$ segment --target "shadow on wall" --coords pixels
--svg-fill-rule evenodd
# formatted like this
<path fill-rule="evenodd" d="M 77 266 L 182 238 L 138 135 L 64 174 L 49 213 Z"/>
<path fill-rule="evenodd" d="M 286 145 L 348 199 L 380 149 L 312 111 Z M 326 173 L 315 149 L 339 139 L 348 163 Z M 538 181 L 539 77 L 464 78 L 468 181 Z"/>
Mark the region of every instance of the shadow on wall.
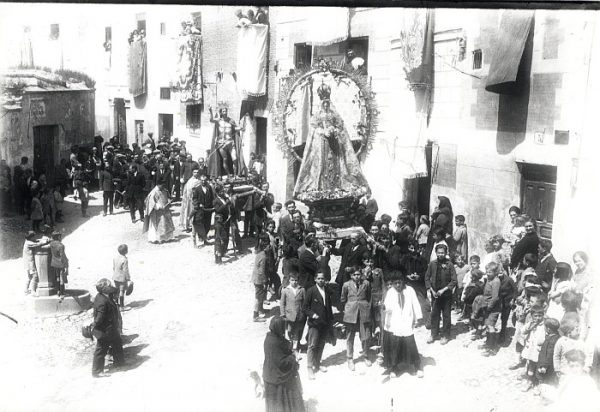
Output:
<path fill-rule="evenodd" d="M 534 28 L 533 22 L 532 27 L 527 38 L 518 70 L 516 82 L 516 86 L 513 93 L 500 94 L 498 105 L 498 120 L 496 144 L 497 153 L 502 155 L 510 153 L 521 143 L 525 140 L 527 128 L 528 110 L 530 95 L 531 72 Z"/>

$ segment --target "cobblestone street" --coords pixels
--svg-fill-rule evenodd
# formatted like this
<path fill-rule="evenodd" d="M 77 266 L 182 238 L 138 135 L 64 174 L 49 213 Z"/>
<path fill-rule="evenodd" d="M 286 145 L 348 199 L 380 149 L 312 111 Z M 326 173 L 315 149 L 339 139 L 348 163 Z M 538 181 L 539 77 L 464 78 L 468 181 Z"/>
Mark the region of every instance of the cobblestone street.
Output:
<path fill-rule="evenodd" d="M 112 258 L 119 243 L 129 244 L 130 267 L 135 286 L 134 293 L 125 300 L 131 310 L 123 312 L 125 353 L 129 365 L 126 371 L 116 372 L 103 379 L 93 379 L 90 372 L 94 343 L 80 336 L 80 326 L 91 323 L 91 311 L 74 316 L 40 319 L 32 318 L 26 311 L 26 299 L 22 293 L 24 277 L 21 259 L 10 253 L 11 258 L 0 263 L 4 286 L 0 291 L 0 310 L 19 320 L 18 327 L 5 318 L 0 319 L 4 350 L 0 351 L 1 382 L 0 411 L 81 411 L 106 409 L 107 395 L 120 400 L 111 410 L 151 410 L 264 411 L 263 400 L 254 398 L 254 388 L 249 376 L 251 370 L 262 372 L 263 340 L 267 327 L 265 323 L 253 323 L 251 318 L 253 295 L 250 279 L 253 257 L 252 252 L 219 267 L 213 263 L 212 247 L 193 250 L 189 235 L 177 230 L 175 242 L 161 245 L 148 244 L 141 232 L 142 222 L 132 224 L 126 211 L 119 210 L 116 215 L 105 217 L 98 215 L 100 198 L 97 193 L 89 206 L 94 217 L 85 220 L 79 216 L 78 206 L 70 199 L 65 203 L 66 223 L 58 228 L 68 234 L 64 241 L 71 264 L 69 289 L 84 288 L 95 294 L 94 282 L 101 277 L 112 278 Z M 345 341 L 339 341 L 335 347 L 326 346 L 323 358 L 330 370 L 313 381 L 307 379 L 305 353 L 300 367 L 305 399 L 311 411 L 352 410 L 399 411 L 402 398 L 402 410 L 433 410 L 439 407 L 452 410 L 492 411 L 541 410 L 541 401 L 532 394 L 521 392 L 516 377 L 522 371 L 509 371 L 507 367 L 514 360 L 514 347 L 503 348 L 495 358 L 483 358 L 475 347 L 466 348 L 464 344 L 469 341 L 465 326 L 452 327 L 461 333 L 446 346 L 425 344 L 427 330 L 419 328 L 416 338 L 425 365 L 425 379 L 420 379 L 406 374 L 385 383 L 379 366 L 367 368 L 359 360 L 355 373 L 348 371 L 345 360 Z M 22 242 L 9 229 L 20 225 L 17 217 L 2 220 L 3 244 L 19 252 Z"/>

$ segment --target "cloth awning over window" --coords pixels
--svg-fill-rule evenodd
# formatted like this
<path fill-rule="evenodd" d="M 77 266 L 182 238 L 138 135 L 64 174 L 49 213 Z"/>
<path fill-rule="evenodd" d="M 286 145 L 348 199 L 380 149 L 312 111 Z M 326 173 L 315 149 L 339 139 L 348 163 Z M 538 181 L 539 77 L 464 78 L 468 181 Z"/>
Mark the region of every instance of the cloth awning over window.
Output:
<path fill-rule="evenodd" d="M 527 39 L 532 28 L 534 11 L 510 10 L 505 10 L 502 15 L 497 37 L 493 50 L 493 54 L 485 89 L 490 92 L 505 94 L 510 94 L 515 92 L 517 87 L 519 67 L 521 63 Z"/>
<path fill-rule="evenodd" d="M 343 41 L 347 39 L 349 34 L 349 8 L 335 7 L 301 7 L 307 16 L 304 27 L 304 34 L 306 43 L 315 46 L 324 46 L 329 45 Z"/>

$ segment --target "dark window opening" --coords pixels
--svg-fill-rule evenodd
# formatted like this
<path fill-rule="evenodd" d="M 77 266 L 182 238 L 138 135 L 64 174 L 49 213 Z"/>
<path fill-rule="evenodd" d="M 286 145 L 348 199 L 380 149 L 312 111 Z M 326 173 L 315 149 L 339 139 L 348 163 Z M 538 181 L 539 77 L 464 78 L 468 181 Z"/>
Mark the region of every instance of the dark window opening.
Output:
<path fill-rule="evenodd" d="M 190 13 L 192 14 L 193 24 L 196 29 L 201 32 L 201 12 L 193 12 L 195 13 Z"/>
<path fill-rule="evenodd" d="M 312 50 L 312 61 L 316 62 L 322 59 L 335 65 L 351 65 L 354 70 L 361 69 L 366 75 L 367 71 L 368 61 L 369 41 L 369 37 L 359 37 L 355 38 L 350 38 L 345 41 L 326 46 L 315 46 Z"/>
<path fill-rule="evenodd" d="M 160 24 L 160 35 L 166 35 L 166 23 L 162 22 Z"/>
<path fill-rule="evenodd" d="M 169 100 L 171 97 L 171 89 L 169 88 L 160 88 L 160 99 Z"/>
<path fill-rule="evenodd" d="M 482 67 L 482 50 L 480 49 L 478 49 L 473 51 L 473 66 L 472 66 L 474 70 L 477 69 L 481 69 Z"/>
<path fill-rule="evenodd" d="M 59 28 L 59 24 L 51 24 L 50 27 L 50 39 L 52 40 L 56 40 L 59 38 L 60 32 Z"/>
<path fill-rule="evenodd" d="M 304 43 L 296 44 L 295 43 L 294 66 L 297 68 L 308 67 L 312 66 L 312 46 Z"/>
<path fill-rule="evenodd" d="M 192 129 L 199 129 L 201 121 L 202 104 L 196 104 L 194 105 L 190 105 L 186 106 L 186 124 L 187 128 Z"/>
<path fill-rule="evenodd" d="M 110 27 L 105 27 L 105 42 L 112 41 L 112 28 Z"/>
<path fill-rule="evenodd" d="M 145 30 L 143 31 L 146 32 L 146 20 L 144 19 L 142 20 L 138 20 L 137 23 L 137 29 L 139 33 L 141 30 Z"/>

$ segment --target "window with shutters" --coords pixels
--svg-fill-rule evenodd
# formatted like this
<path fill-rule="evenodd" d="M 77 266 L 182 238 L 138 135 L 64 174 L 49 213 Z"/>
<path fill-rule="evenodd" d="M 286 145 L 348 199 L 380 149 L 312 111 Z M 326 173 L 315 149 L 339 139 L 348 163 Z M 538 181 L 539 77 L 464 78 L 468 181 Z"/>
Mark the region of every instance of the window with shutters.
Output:
<path fill-rule="evenodd" d="M 160 35 L 166 35 L 166 23 L 162 22 L 160 24 Z"/>
<path fill-rule="evenodd" d="M 536 220 L 539 236 L 543 238 L 552 239 L 552 233 L 553 217 L 556 194 L 556 182 L 557 168 L 553 166 L 530 164 L 522 163 L 520 167 L 522 175 L 522 183 L 521 206 L 522 212 Z"/>

